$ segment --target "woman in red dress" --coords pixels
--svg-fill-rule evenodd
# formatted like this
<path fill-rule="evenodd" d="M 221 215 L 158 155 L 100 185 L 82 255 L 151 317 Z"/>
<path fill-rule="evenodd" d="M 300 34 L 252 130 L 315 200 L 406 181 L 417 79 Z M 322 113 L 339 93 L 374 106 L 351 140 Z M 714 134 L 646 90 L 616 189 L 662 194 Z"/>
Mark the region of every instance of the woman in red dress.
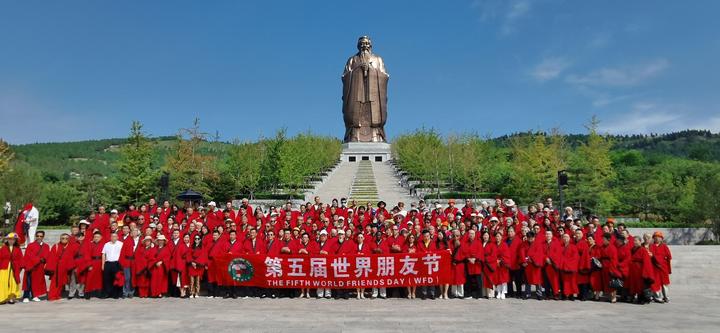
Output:
<path fill-rule="evenodd" d="M 196 234 L 193 241 L 192 248 L 187 257 L 187 268 L 190 281 L 190 287 L 189 298 L 197 298 L 200 290 L 200 285 L 205 268 L 208 263 L 207 254 L 203 246 L 203 242 L 202 237 L 198 234 Z"/>

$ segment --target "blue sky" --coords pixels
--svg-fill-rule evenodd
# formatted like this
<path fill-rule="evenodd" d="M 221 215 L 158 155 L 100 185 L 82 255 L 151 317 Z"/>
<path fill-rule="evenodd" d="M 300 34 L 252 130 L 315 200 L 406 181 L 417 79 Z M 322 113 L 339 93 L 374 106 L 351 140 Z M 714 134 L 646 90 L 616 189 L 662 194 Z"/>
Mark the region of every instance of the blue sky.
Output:
<path fill-rule="evenodd" d="M 390 76 L 387 134 L 391 137 L 421 127 L 433 127 L 444 133 L 475 133 L 494 136 L 528 130 L 558 128 L 565 133 L 580 133 L 592 115 L 600 117 L 602 130 L 611 133 L 647 133 L 699 128 L 720 132 L 720 19 L 720 1 L 574 1 L 566 0 L 370 1 L 66 1 L 0 0 L 0 137 L 12 143 L 59 141 L 127 136 L 131 120 L 141 120 L 150 135 L 172 135 L 198 117 L 205 132 L 219 132 L 222 140 L 252 140 L 286 126 L 291 134 L 305 131 L 343 137 L 340 76 L 346 59 L 354 53 L 358 35 L 372 36 L 375 52 L 384 57 Z"/>

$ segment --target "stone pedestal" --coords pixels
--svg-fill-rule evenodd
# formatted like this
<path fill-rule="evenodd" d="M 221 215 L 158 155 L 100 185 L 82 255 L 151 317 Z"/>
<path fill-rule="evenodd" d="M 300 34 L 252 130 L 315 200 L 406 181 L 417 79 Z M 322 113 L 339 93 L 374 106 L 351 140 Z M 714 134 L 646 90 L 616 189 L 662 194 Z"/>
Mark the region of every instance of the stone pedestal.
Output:
<path fill-rule="evenodd" d="M 377 142 L 350 142 L 343 144 L 343 150 L 341 156 L 342 160 L 348 162 L 358 162 L 364 160 L 375 162 L 384 162 L 391 159 L 391 145 L 387 143 Z"/>

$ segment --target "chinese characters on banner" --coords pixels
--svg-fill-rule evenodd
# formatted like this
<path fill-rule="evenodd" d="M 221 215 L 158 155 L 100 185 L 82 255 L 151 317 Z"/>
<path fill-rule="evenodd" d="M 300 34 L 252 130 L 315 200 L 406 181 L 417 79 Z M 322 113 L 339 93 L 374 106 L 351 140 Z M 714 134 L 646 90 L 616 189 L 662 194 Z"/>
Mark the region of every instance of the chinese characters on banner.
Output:
<path fill-rule="evenodd" d="M 449 251 L 403 254 L 343 255 L 285 255 L 277 256 L 255 255 L 225 256 L 214 259 L 215 268 L 221 273 L 220 284 L 228 286 L 252 286 L 268 288 L 364 288 L 414 286 L 450 284 L 452 279 Z"/>

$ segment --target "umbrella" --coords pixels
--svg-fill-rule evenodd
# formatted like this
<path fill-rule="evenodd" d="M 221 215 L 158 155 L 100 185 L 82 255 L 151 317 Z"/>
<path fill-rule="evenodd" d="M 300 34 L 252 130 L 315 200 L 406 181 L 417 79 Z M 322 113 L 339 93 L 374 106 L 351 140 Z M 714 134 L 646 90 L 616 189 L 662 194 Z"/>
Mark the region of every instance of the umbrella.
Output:
<path fill-rule="evenodd" d="M 198 201 L 202 200 L 203 196 L 199 193 L 190 189 L 188 189 L 177 196 L 177 199 L 185 201 Z"/>

